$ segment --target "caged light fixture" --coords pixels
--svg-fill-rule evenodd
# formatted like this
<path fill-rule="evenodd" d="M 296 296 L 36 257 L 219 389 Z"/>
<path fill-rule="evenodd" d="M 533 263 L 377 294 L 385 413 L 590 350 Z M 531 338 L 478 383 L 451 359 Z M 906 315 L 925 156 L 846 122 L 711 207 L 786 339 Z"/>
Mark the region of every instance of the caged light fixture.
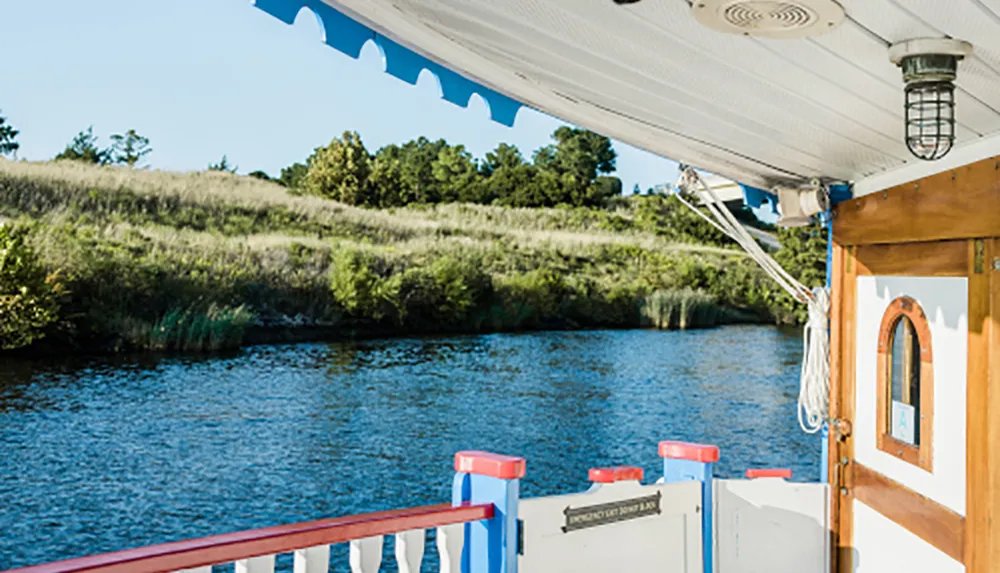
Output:
<path fill-rule="evenodd" d="M 943 158 L 953 147 L 955 139 L 955 113 L 954 82 L 956 78 L 958 61 L 970 54 L 973 48 L 969 43 L 948 38 L 925 38 L 905 41 L 891 46 L 889 52 L 891 61 L 902 69 L 904 83 L 905 141 L 911 153 L 918 158 L 929 161 Z"/>

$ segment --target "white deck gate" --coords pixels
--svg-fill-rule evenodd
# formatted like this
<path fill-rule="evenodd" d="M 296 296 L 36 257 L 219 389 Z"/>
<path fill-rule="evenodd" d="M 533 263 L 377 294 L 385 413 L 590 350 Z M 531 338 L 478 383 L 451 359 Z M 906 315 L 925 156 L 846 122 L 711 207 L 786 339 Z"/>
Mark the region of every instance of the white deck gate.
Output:
<path fill-rule="evenodd" d="M 747 480 L 714 480 L 716 573 L 828 573 L 830 564 L 830 546 L 828 485 L 824 483 L 789 483 L 779 478 Z"/>
<path fill-rule="evenodd" d="M 519 515 L 522 522 L 519 573 L 619 573 L 638 572 L 677 573 L 702 573 L 702 486 L 699 482 L 641 485 L 636 480 L 594 486 L 583 493 L 520 500 Z"/>

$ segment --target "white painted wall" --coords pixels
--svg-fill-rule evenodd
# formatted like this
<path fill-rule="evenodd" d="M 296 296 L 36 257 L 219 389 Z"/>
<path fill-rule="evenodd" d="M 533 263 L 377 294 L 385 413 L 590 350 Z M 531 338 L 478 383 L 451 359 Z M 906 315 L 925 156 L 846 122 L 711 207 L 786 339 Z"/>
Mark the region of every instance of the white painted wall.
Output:
<path fill-rule="evenodd" d="M 968 286 L 966 278 L 925 277 L 878 277 L 864 276 L 857 279 L 857 309 L 855 459 L 862 464 L 965 516 L 966 468 L 966 408 L 968 309 Z M 893 300 L 904 295 L 912 297 L 923 307 L 929 322 L 932 342 L 934 371 L 933 474 L 878 450 L 876 446 L 877 349 L 880 324 L 886 309 Z"/>
<path fill-rule="evenodd" d="M 828 573 L 830 560 L 829 499 L 829 486 L 824 483 L 791 483 L 775 478 L 748 480 L 714 480 L 716 558 L 715 565 L 717 573 Z"/>
<path fill-rule="evenodd" d="M 857 501 L 854 504 L 854 536 L 855 540 L 854 573 L 962 573 L 966 570 L 963 565 L 864 504 Z"/>
<path fill-rule="evenodd" d="M 670 573 L 699 573 L 703 572 L 702 545 L 701 482 L 687 482 L 644 486 L 635 481 L 596 486 L 585 493 L 524 499 L 519 503 L 519 518 L 523 520 L 523 554 L 519 559 L 519 570 L 523 573 L 620 573 L 643 572 Z M 565 523 L 564 510 L 569 507 L 575 508 L 652 495 L 661 491 L 660 514 L 563 533 L 561 528 Z"/>

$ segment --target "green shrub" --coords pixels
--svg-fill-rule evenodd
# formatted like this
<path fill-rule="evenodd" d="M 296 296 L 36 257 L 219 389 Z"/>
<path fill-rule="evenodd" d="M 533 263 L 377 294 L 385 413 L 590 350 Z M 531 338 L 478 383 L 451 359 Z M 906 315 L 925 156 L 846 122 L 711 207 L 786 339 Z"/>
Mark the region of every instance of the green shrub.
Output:
<path fill-rule="evenodd" d="M 399 301 L 402 322 L 410 328 L 430 331 L 460 326 L 466 323 L 472 311 L 481 306 L 492 291 L 492 279 L 478 263 L 460 254 L 439 255 L 429 264 L 410 267 L 403 272 L 400 282 Z"/>
<path fill-rule="evenodd" d="M 396 318 L 400 316 L 399 298 L 401 275 L 390 276 L 388 269 L 371 253 L 348 247 L 338 249 L 333 255 L 329 279 L 331 292 L 335 301 L 349 313 L 356 317 L 380 321 L 387 318 Z"/>
<path fill-rule="evenodd" d="M 0 349 L 13 349 L 27 346 L 44 337 L 46 328 L 59 319 L 60 301 L 63 289 L 58 273 L 48 274 L 40 263 L 35 252 L 26 242 L 28 231 L 26 227 L 0 223 Z"/>
<path fill-rule="evenodd" d="M 496 329 L 537 328 L 557 317 L 567 290 L 567 286 L 562 276 L 550 268 L 545 267 L 535 269 L 528 272 L 501 277 L 497 285 L 497 304 L 493 310 L 491 322 Z"/>

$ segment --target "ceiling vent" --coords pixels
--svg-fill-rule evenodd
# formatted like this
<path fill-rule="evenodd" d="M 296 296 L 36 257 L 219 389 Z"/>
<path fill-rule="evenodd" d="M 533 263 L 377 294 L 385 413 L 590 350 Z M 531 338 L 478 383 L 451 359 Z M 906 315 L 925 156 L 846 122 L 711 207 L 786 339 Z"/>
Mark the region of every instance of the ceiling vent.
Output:
<path fill-rule="evenodd" d="M 692 7 L 695 18 L 702 24 L 716 31 L 767 38 L 786 39 L 802 38 L 819 35 L 836 26 L 844 19 L 844 10 L 840 5 L 832 0 L 801 0 L 781 1 L 759 0 L 694 0 Z"/>

